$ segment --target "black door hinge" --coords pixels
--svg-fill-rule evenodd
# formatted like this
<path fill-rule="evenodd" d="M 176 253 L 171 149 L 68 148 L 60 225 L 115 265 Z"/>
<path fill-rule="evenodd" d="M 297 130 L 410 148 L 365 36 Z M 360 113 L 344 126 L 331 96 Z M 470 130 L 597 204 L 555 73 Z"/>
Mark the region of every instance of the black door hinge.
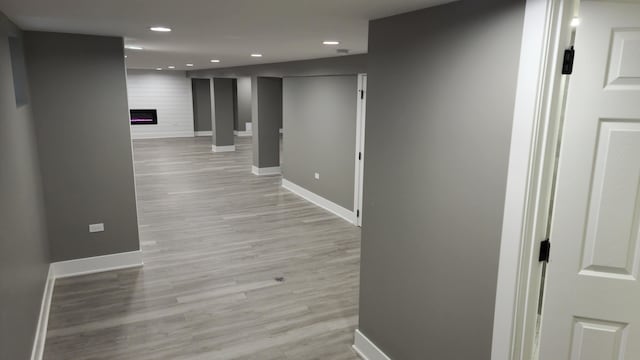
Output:
<path fill-rule="evenodd" d="M 360 90 L 360 98 L 363 99 L 364 99 L 364 90 Z"/>
<path fill-rule="evenodd" d="M 551 244 L 549 239 L 547 239 L 541 242 L 539 257 L 539 261 L 548 263 L 550 258 L 550 254 Z"/>
<path fill-rule="evenodd" d="M 574 65 L 575 54 L 575 50 L 573 45 L 571 48 L 565 50 L 564 55 L 562 70 L 562 74 L 564 75 L 568 75 L 572 74 Z"/>
<path fill-rule="evenodd" d="M 362 160 L 362 152 L 359 152 L 358 156 L 358 160 Z"/>
<path fill-rule="evenodd" d="M 360 210 L 356 210 L 358 211 L 356 212 L 357 214 L 358 219 L 360 216 Z"/>

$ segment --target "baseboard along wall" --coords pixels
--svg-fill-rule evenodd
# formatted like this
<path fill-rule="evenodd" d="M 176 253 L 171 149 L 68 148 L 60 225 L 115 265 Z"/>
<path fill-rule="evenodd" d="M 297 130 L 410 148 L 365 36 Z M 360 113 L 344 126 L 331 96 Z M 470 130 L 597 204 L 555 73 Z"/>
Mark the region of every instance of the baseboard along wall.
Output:
<path fill-rule="evenodd" d="M 391 358 L 389 357 L 370 340 L 362 333 L 357 329 L 355 332 L 353 348 L 360 357 L 365 360 L 391 360 Z"/>
<path fill-rule="evenodd" d="M 340 217 L 353 224 L 356 224 L 356 213 L 352 210 L 347 209 L 300 186 L 286 179 L 282 179 L 282 187 L 291 192 L 320 207 Z"/>
<path fill-rule="evenodd" d="M 235 135 L 239 137 L 251 137 L 252 135 L 252 131 L 234 131 L 234 135 Z"/>
<path fill-rule="evenodd" d="M 281 168 L 279 167 L 275 167 L 261 168 L 254 166 L 252 166 L 252 172 L 254 175 L 261 176 L 267 176 L 280 175 L 281 173 Z"/>
<path fill-rule="evenodd" d="M 42 360 L 44 352 L 51 302 L 56 279 L 102 272 L 143 266 L 142 251 L 137 251 L 85 258 L 52 263 L 50 264 L 43 294 L 33 347 L 32 348 L 31 360 Z"/>

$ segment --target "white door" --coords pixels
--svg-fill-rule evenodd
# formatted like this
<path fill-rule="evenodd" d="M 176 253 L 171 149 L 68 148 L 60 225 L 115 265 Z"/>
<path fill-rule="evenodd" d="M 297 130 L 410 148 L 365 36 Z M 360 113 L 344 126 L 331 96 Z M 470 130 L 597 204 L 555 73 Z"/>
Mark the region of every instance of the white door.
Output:
<path fill-rule="evenodd" d="M 354 196 L 354 210 L 356 214 L 356 226 L 362 226 L 362 220 L 363 216 L 362 212 L 363 198 L 364 164 L 365 133 L 366 117 L 366 100 L 367 78 L 367 74 L 360 74 L 358 77 L 358 90 L 357 113 L 356 140 L 355 163 L 355 183 L 354 187 L 355 191 Z"/>
<path fill-rule="evenodd" d="M 575 73 L 571 75 L 561 149 L 551 236 L 551 261 L 548 268 L 541 329 L 540 360 L 640 360 L 640 29 L 640 1 L 622 3 L 607 1 L 582 1 L 580 13 L 582 21 L 577 30 Z"/>

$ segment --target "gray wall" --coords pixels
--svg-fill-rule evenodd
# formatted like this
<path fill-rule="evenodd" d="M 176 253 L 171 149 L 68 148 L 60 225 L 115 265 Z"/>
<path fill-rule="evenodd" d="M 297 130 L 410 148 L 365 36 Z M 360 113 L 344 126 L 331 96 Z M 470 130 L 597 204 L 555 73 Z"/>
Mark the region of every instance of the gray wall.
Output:
<path fill-rule="evenodd" d="M 265 77 L 252 77 L 252 121 L 253 135 L 252 139 L 253 145 L 253 165 L 260 168 L 280 167 L 280 136 L 279 131 L 282 120 L 283 112 L 283 91 L 281 78 Z"/>
<path fill-rule="evenodd" d="M 284 178 L 348 209 L 353 209 L 355 167 L 354 162 L 357 113 L 357 75 L 345 76 L 297 77 L 283 78 L 283 115 L 285 131 L 284 135 L 283 174 Z M 321 175 L 319 181 L 314 178 L 316 171 Z"/>
<path fill-rule="evenodd" d="M 485 1 L 461 1 L 426 10 L 370 22 L 367 118 L 359 329 L 394 360 L 428 359 L 451 360 L 489 360 L 490 356 L 501 228 L 524 11 L 524 1 L 489 0 Z"/>
<path fill-rule="evenodd" d="M 193 108 L 194 110 L 194 131 L 212 131 L 212 117 L 211 94 L 211 87 L 209 79 L 192 79 Z"/>
<path fill-rule="evenodd" d="M 220 146 L 229 146 L 234 145 L 234 96 L 234 79 L 216 78 L 214 80 L 214 122 L 213 135 L 213 145 Z"/>
<path fill-rule="evenodd" d="M 58 261 L 138 250 L 139 246 L 131 145 L 123 45 L 122 38 L 35 32 L 26 32 L 25 37 L 25 49 L 42 171 L 52 261 Z M 87 229 L 90 223 L 105 222 L 105 232 L 90 234 Z"/>
<path fill-rule="evenodd" d="M 367 72 L 367 54 L 358 55 L 341 56 L 326 58 L 286 62 L 254 65 L 225 68 L 209 69 L 188 72 L 188 76 L 199 77 L 240 77 L 255 76 L 274 77 L 297 76 L 341 75 L 349 75 Z"/>
<path fill-rule="evenodd" d="M 236 109 L 237 119 L 236 130 L 241 131 L 246 131 L 246 123 L 252 121 L 251 116 L 251 77 L 241 77 L 237 79 L 237 105 Z"/>
<path fill-rule="evenodd" d="M 0 359 L 29 359 L 35 333 L 49 262 L 49 257 L 43 196 L 31 106 L 27 104 L 17 107 L 15 96 L 8 36 L 22 37 L 21 33 L 0 11 L 0 270 Z M 18 46 L 14 59 L 20 63 L 23 58 Z M 28 94 L 27 84 L 22 84 Z M 19 63 L 13 62 L 14 66 L 20 67 Z"/>
<path fill-rule="evenodd" d="M 238 95 L 237 119 L 236 130 L 245 131 L 245 122 L 251 122 L 250 115 L 250 104 L 249 106 L 251 87 L 250 76 L 276 77 L 311 76 L 340 75 L 351 75 L 367 72 L 367 54 L 360 54 L 358 55 L 339 56 L 326 58 L 274 63 L 224 68 L 207 69 L 188 72 L 188 76 L 195 77 L 226 77 L 237 78 Z M 279 127 L 282 128 L 282 122 Z"/>

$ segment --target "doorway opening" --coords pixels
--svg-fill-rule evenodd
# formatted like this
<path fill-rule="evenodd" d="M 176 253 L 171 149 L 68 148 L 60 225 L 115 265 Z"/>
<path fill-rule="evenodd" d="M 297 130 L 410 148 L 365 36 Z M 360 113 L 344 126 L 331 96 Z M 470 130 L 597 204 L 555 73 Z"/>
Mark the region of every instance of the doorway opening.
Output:
<path fill-rule="evenodd" d="M 513 180 L 526 184 L 515 201 L 508 190 L 495 317 L 493 359 L 541 359 L 560 358 L 609 360 L 640 357 L 639 335 L 629 330 L 640 323 L 640 313 L 634 303 L 640 295 L 640 285 L 637 280 L 640 269 L 640 169 L 637 160 L 640 149 L 640 67 L 640 2 L 583 0 L 579 1 L 545 1 L 547 8 L 527 4 L 528 19 L 538 24 L 538 43 L 524 49 L 543 59 L 542 64 L 524 64 L 537 69 L 530 78 L 521 75 L 521 81 L 536 84 L 528 98 L 536 101 L 528 110 L 533 130 L 525 136 L 531 145 L 527 156 L 530 168 L 521 168 L 528 173 Z M 550 259 L 539 258 L 542 241 L 551 239 Z M 520 119 L 517 105 L 514 132 Z M 576 59 L 569 56 L 575 48 Z M 509 241 L 509 233 L 518 241 Z M 510 219 L 512 213 L 521 220 Z"/>

